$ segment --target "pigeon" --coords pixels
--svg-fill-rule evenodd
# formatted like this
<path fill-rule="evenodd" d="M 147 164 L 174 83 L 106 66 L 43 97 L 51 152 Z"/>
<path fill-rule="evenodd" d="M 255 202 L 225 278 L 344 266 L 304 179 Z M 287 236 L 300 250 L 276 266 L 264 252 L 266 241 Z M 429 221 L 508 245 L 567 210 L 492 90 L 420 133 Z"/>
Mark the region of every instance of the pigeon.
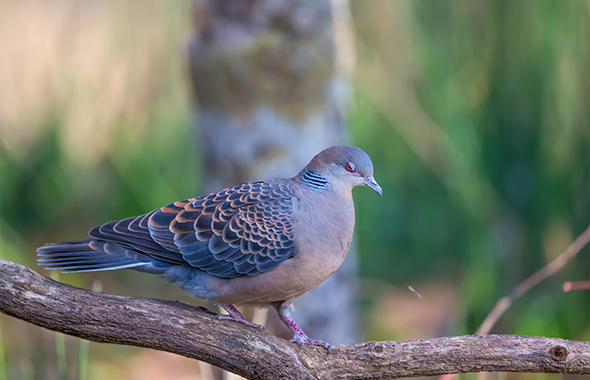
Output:
<path fill-rule="evenodd" d="M 248 304 L 257 307 L 275 307 L 279 317 L 294 335 L 289 342 L 322 346 L 331 352 L 330 343 L 309 338 L 291 317 L 292 304 L 297 297 L 316 287 L 336 271 L 346 256 L 352 241 L 355 218 L 351 189 L 356 186 L 367 186 L 382 195 L 382 189 L 374 179 L 371 159 L 362 149 L 350 146 L 333 146 L 317 154 L 302 171 L 292 178 L 246 183 L 203 196 L 176 202 L 142 215 L 104 224 L 89 230 L 90 239 L 50 244 L 38 248 L 38 263 L 50 270 L 60 270 L 66 273 L 111 270 L 127 268 L 162 276 L 194 296 L 219 305 L 229 313 L 216 317 L 234 320 L 253 327 L 264 328 L 247 320 L 234 305 Z"/>

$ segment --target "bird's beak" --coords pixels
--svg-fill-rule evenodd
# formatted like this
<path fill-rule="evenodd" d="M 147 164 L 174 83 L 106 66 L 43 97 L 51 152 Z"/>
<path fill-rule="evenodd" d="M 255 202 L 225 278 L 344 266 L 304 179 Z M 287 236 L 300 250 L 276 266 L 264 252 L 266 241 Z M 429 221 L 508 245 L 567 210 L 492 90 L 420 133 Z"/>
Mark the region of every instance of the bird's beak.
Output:
<path fill-rule="evenodd" d="M 379 194 L 381 196 L 383 195 L 383 191 L 382 189 L 376 181 L 373 176 L 366 176 L 368 177 L 364 177 L 365 181 L 365 185 L 369 187 Z"/>

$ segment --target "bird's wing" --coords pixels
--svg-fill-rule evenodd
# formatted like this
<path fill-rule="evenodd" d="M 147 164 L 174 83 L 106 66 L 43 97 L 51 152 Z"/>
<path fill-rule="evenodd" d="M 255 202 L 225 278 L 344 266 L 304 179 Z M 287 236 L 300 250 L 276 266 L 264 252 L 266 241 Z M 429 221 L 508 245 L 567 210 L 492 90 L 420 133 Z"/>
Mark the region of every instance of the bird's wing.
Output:
<path fill-rule="evenodd" d="M 293 239 L 293 199 L 295 195 L 293 185 L 287 181 L 274 180 L 270 181 L 244 184 L 202 197 L 177 202 L 142 216 L 109 223 L 92 230 L 90 234 L 93 238 L 110 241 L 129 249 L 138 250 L 150 257 L 171 264 L 181 264 L 193 266 L 219 278 L 231 278 L 246 275 L 251 276 L 273 269 L 285 260 L 293 256 L 295 247 Z"/>

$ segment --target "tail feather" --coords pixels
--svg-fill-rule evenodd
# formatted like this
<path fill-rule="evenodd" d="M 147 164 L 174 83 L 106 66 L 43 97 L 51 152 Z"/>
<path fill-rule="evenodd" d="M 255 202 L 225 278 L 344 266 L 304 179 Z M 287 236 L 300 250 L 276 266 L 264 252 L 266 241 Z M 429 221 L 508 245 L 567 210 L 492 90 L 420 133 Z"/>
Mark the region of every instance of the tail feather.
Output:
<path fill-rule="evenodd" d="M 77 251 L 67 252 L 39 252 L 39 249 L 37 255 L 40 259 L 37 260 L 54 259 L 64 259 L 82 257 L 86 257 L 90 258 L 95 257 L 97 252 L 104 254 L 103 252 L 95 251 L 83 251 L 75 252 Z"/>
<path fill-rule="evenodd" d="M 111 263 L 114 265 L 130 262 L 125 259 L 116 258 L 112 258 L 96 257 L 91 259 L 89 258 L 82 258 L 60 258 L 56 259 L 52 258 L 41 258 L 37 260 L 40 265 L 48 265 L 52 266 L 59 265 L 64 265 L 68 266 L 85 264 L 88 265 L 107 264 Z"/>
<path fill-rule="evenodd" d="M 126 249 L 118 249 L 96 250 L 95 247 L 103 247 L 105 244 L 96 244 L 97 242 L 91 239 L 47 245 L 37 249 L 38 255 L 38 264 L 46 266 L 46 269 L 55 270 L 60 270 L 65 273 L 110 270 L 148 266 L 155 263 L 149 257 L 132 252 Z"/>
<path fill-rule="evenodd" d="M 98 271 L 125 269 L 146 266 L 150 263 L 142 263 L 136 262 L 134 263 L 129 263 L 117 265 L 113 263 L 104 264 L 86 265 L 60 266 L 52 267 L 48 267 L 45 269 L 52 270 L 59 270 L 63 273 L 91 272 Z"/>
<path fill-rule="evenodd" d="M 90 246 L 91 240 L 87 240 L 73 241 L 61 243 L 51 243 L 41 247 L 37 248 L 37 253 L 53 253 L 58 251 L 61 252 L 83 252 L 94 251 Z"/>

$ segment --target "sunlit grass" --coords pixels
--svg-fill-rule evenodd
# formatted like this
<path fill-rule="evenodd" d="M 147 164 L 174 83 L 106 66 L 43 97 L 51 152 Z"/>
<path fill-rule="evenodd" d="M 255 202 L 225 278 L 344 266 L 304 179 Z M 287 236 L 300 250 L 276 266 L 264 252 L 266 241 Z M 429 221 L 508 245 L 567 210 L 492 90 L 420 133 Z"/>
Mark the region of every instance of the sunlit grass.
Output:
<path fill-rule="evenodd" d="M 60 380 L 67 380 L 67 367 L 66 354 L 65 341 L 64 334 L 55 332 L 55 340 L 56 356 L 57 368 L 58 376 Z"/>
<path fill-rule="evenodd" d="M 89 350 L 89 341 L 81 339 L 79 344 L 78 357 L 78 376 L 79 380 L 86 380 L 88 377 Z"/>
<path fill-rule="evenodd" d="M 4 343 L 2 331 L 2 325 L 0 322 L 0 380 L 7 380 L 7 368 L 5 356 L 4 351 Z"/>

